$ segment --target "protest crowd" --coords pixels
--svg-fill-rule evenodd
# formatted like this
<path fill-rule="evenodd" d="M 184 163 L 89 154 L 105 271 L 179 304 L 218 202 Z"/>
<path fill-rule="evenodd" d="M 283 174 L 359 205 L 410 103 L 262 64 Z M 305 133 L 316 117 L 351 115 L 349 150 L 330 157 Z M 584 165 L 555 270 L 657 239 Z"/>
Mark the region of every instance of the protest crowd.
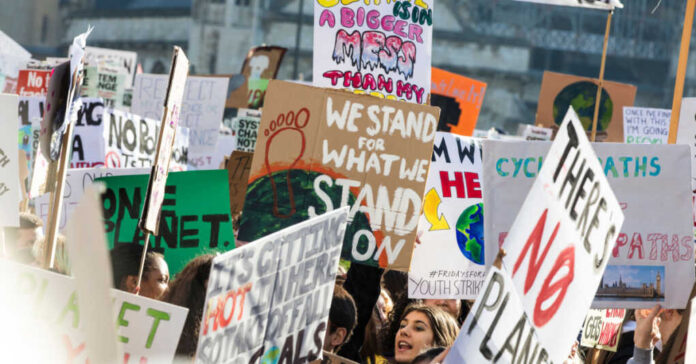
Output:
<path fill-rule="evenodd" d="M 679 62 L 672 111 L 634 106 L 636 86 L 603 80 L 607 41 L 598 80 L 545 71 L 536 122 L 520 125 L 517 135 L 475 129 L 487 83 L 431 67 L 434 0 L 376 1 L 315 0 L 313 82 L 276 79 L 286 48 L 263 45 L 250 49 L 239 75 L 194 75 L 183 48 L 174 47 L 168 75 L 136 72 L 137 53 L 90 46 L 90 28 L 75 37 L 64 58 L 37 59 L 0 31 L 0 123 L 0 309 L 0 346 L 4 362 L 179 363 L 369 363 L 696 363 L 696 326 L 690 315 L 696 293 L 694 249 L 696 218 L 696 98 L 682 98 L 686 60 Z M 615 0 L 517 0 L 613 12 L 632 5 Z M 555 97 L 581 83 L 590 85 L 589 106 L 577 102 L 587 94 Z M 605 93 L 615 112 L 594 101 Z"/>

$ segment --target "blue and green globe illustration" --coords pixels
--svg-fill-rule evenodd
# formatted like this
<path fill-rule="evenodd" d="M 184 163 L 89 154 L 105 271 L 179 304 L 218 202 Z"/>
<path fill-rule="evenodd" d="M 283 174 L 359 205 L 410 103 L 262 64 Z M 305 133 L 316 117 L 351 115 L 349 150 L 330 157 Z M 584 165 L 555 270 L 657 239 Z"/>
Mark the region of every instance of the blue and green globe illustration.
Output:
<path fill-rule="evenodd" d="M 484 244 L 483 203 L 478 203 L 467 208 L 462 212 L 456 224 L 456 234 L 458 246 L 465 257 L 478 265 L 485 265 Z"/>
<path fill-rule="evenodd" d="M 278 361 L 280 356 L 280 351 L 278 347 L 274 346 L 273 347 L 269 349 L 261 359 L 261 364 L 277 364 Z"/>
<path fill-rule="evenodd" d="M 587 81 L 581 81 L 569 85 L 559 92 L 553 103 L 553 115 L 555 124 L 560 126 L 569 107 L 572 106 L 579 118 L 585 130 L 591 130 L 595 106 L 595 99 L 597 91 L 597 85 Z M 613 112 L 613 102 L 604 88 L 601 93 L 600 104 L 597 127 L 597 131 L 606 131 L 611 121 Z"/>

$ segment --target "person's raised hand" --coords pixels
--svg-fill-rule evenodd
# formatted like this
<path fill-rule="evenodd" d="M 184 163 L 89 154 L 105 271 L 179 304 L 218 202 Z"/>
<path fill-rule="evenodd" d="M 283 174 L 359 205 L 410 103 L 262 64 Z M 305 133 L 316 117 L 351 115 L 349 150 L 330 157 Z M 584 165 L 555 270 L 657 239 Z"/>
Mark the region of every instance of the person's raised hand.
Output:
<path fill-rule="evenodd" d="M 634 335 L 634 343 L 637 348 L 645 350 L 651 350 L 660 339 L 660 335 L 659 326 L 660 318 L 657 316 L 661 308 L 659 304 L 654 306 L 651 310 L 642 310 L 642 312 L 636 309 L 636 327 Z"/>

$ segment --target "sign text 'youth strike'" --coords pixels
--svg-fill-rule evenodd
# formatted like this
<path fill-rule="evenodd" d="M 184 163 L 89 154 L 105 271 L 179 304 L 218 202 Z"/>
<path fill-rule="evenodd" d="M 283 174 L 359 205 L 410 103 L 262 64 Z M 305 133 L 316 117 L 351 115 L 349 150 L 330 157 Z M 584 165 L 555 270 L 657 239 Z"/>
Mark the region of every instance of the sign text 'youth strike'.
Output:
<path fill-rule="evenodd" d="M 568 354 L 592 301 L 624 219 L 623 214 L 574 111 L 569 109 L 537 179 L 534 183 L 503 245 L 507 252 L 500 270 L 492 269 L 472 311 L 446 362 L 479 362 L 501 359 L 513 362 L 523 357 L 540 361 L 561 362 Z"/>

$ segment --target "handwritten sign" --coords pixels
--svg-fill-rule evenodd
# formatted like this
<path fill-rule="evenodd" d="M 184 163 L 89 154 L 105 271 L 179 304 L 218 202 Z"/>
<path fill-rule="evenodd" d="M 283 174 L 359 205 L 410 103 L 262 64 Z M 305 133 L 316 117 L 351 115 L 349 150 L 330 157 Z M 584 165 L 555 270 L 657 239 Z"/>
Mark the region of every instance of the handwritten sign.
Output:
<path fill-rule="evenodd" d="M 253 241 L 261 237 L 338 207 L 350 206 L 349 227 L 344 244 L 343 257 L 352 261 L 407 271 L 409 267 L 431 157 L 439 113 L 438 108 L 354 94 L 338 90 L 329 90 L 280 81 L 270 81 L 261 122 L 256 150 L 252 164 L 244 211 L 242 215 L 239 240 Z"/>
<path fill-rule="evenodd" d="M 441 108 L 441 112 L 438 130 L 466 136 L 471 136 L 475 128 L 482 104 L 487 86 L 486 83 L 463 76 L 432 67 L 431 93 L 431 105 L 436 106 Z"/>
<path fill-rule="evenodd" d="M 428 175 L 422 213 L 418 226 L 419 244 L 415 245 L 409 273 L 409 298 L 475 299 L 484 280 L 486 271 L 485 256 L 496 247 L 486 247 L 484 240 L 484 206 L 483 202 L 481 149 L 479 141 L 475 139 L 438 131 L 435 141 L 431 164 Z"/>
<path fill-rule="evenodd" d="M 423 104 L 427 103 L 431 84 L 431 68 L 434 0 L 420 0 L 412 3 L 400 1 L 394 2 L 383 1 L 368 5 L 362 2 L 345 2 L 316 0 L 314 7 L 314 61 L 313 74 L 314 86 L 348 89 L 381 97 L 403 100 L 414 103 Z"/>
<path fill-rule="evenodd" d="M 517 135 L 522 137 L 526 140 L 549 141 L 552 139 L 553 134 L 553 130 L 549 128 L 540 127 L 532 125 L 526 124 L 519 124 Z"/>
<path fill-rule="evenodd" d="M 596 310 L 592 309 L 587 314 L 583 327 L 580 345 L 585 347 L 596 348 L 613 352 L 617 351 L 620 336 L 622 332 L 624 318 L 626 313 L 626 309 L 610 309 Z"/>
<path fill-rule="evenodd" d="M 311 361 L 321 358 L 324 335 L 328 329 L 327 324 L 343 237 L 346 230 L 348 207 L 333 211 L 283 230 L 220 256 L 214 258 L 208 282 L 204 313 L 200 327 L 196 363 L 216 363 L 233 361 L 248 363 L 264 362 L 264 358 L 274 358 L 278 362 Z"/>
<path fill-rule="evenodd" d="M 696 192 L 696 98 L 693 97 L 689 98 L 683 98 L 679 119 L 677 138 L 677 144 L 684 144 L 690 146 L 691 154 L 691 160 L 692 166 L 691 170 L 692 176 L 691 182 L 692 190 Z"/>
<path fill-rule="evenodd" d="M 593 304 L 593 308 L 649 308 L 658 303 L 667 308 L 683 308 L 687 304 L 688 294 L 682 287 L 693 284 L 693 226 L 689 167 L 690 161 L 688 147 L 681 145 L 649 145 L 594 143 L 602 169 L 621 204 L 626 219 L 611 252 L 611 257 Z M 516 212 L 522 204 L 524 194 L 529 190 L 542 165 L 548 162 L 544 156 L 549 147 L 549 143 L 537 142 L 506 142 L 484 141 L 485 151 L 483 185 L 497 193 L 483 196 L 487 211 L 496 211 L 485 219 L 485 236 L 502 244 Z M 661 204 L 655 204 L 653 199 L 645 196 L 659 196 Z"/>
<path fill-rule="evenodd" d="M 226 103 L 226 107 L 231 108 L 241 108 L 258 109 L 262 107 L 269 80 L 276 78 L 282 61 L 287 49 L 275 46 L 261 46 L 250 49 L 242 66 L 241 73 L 232 77 L 231 82 L 231 88 L 236 87 L 231 91 Z"/>
<path fill-rule="evenodd" d="M 133 80 L 136 69 L 137 52 L 94 47 L 85 47 L 85 64 L 88 66 L 94 66 L 108 62 L 127 72 L 127 76 L 124 81 L 124 85 L 129 87 L 133 84 Z"/>
<path fill-rule="evenodd" d="M 16 113 L 18 109 L 18 99 L 17 95 L 5 94 L 0 94 L 0 120 L 4 133 L 0 133 L 0 227 L 7 226 L 19 226 L 19 205 L 21 193 L 19 182 L 19 166 L 17 142 L 14 130 L 18 130 L 18 119 Z"/>
<path fill-rule="evenodd" d="M 671 110 L 667 109 L 639 108 L 640 107 L 623 107 L 624 129 L 624 142 L 628 144 L 667 144 L 668 139 Z"/>
<path fill-rule="evenodd" d="M 17 87 L 17 94 L 20 96 L 45 96 L 47 91 L 51 71 L 47 70 L 36 70 L 26 69 L 19 71 Z"/>
<path fill-rule="evenodd" d="M 214 152 L 217 140 L 220 124 L 223 118 L 229 78 L 220 77 L 186 77 L 180 110 L 179 123 L 190 130 L 190 147 L 193 152 Z M 150 119 L 162 120 L 162 107 L 167 89 L 168 75 L 136 74 L 131 107 L 131 112 Z"/>
<path fill-rule="evenodd" d="M 510 363 L 518 358 L 530 355 L 532 361 L 562 362 L 568 355 L 598 286 L 623 222 L 624 216 L 577 116 L 570 107 L 546 158 L 545 162 L 524 201 L 503 245 L 508 254 L 502 259 L 502 269 L 492 268 L 472 311 L 464 323 L 460 334 L 445 362 L 476 363 L 502 360 Z M 523 336 L 528 344 L 521 345 L 516 339 Z"/>
<path fill-rule="evenodd" d="M 230 214 L 228 176 L 226 170 L 210 170 L 212 171 L 174 172 L 170 174 L 163 195 L 159 235 L 150 239 L 150 248 L 163 253 L 172 274 L 176 274 L 193 258 L 204 253 L 225 252 L 235 248 L 235 241 Z M 125 175 L 121 176 L 99 178 L 96 180 L 106 183 L 106 190 L 102 196 L 105 228 L 110 247 L 125 244 L 142 244 L 145 239 L 145 234 L 136 228 L 144 200 L 148 179 L 148 175 Z"/>
<path fill-rule="evenodd" d="M 3 320 L 7 325 L 20 317 L 21 329 L 15 334 L 26 333 L 24 340 L 30 343 L 42 342 L 41 350 L 33 350 L 21 353 L 23 357 L 36 358 L 35 362 L 75 361 L 84 362 L 88 359 L 87 355 L 84 312 L 90 309 L 79 304 L 76 289 L 76 283 L 74 278 L 27 266 L 0 260 L 0 287 L 3 298 L 4 307 L 2 315 L 11 314 L 15 320 Z M 116 327 L 118 339 L 122 346 L 123 362 L 171 362 L 173 358 L 187 314 L 187 309 L 113 289 L 110 291 L 113 308 L 113 322 Z M 17 291 L 16 287 L 24 288 Z"/>

